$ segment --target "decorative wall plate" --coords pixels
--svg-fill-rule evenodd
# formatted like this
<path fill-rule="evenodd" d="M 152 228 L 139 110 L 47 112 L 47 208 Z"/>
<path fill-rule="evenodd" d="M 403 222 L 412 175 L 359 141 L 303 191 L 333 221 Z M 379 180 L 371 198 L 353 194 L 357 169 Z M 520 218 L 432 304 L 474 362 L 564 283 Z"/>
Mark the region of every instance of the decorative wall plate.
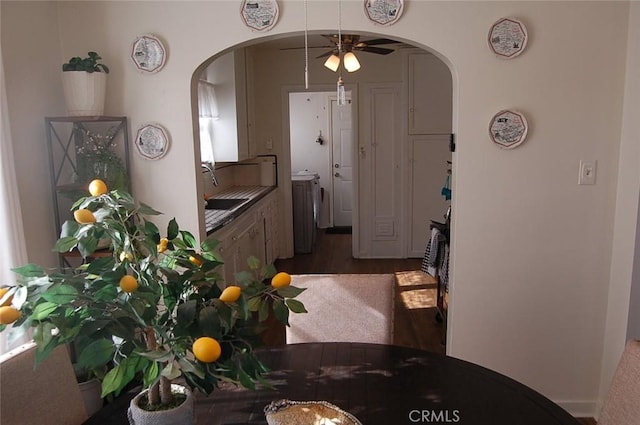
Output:
<path fill-rule="evenodd" d="M 364 3 L 365 14 L 373 22 L 384 26 L 393 24 L 401 17 L 405 0 L 365 0 Z"/>
<path fill-rule="evenodd" d="M 146 73 L 156 73 L 162 69 L 166 60 L 166 50 L 162 42 L 156 37 L 152 35 L 142 35 L 135 40 L 132 47 L 131 57 L 134 63 L 139 70 Z"/>
<path fill-rule="evenodd" d="M 516 111 L 506 110 L 502 110 L 495 115 L 491 121 L 489 131 L 492 141 L 503 148 L 511 149 L 516 147 L 523 143 L 526 137 L 528 130 L 528 126 L 527 121 L 523 114 Z"/>
<path fill-rule="evenodd" d="M 516 18 L 502 18 L 492 25 L 488 37 L 489 46 L 494 53 L 500 57 L 509 59 L 520 55 L 526 47 L 528 36 L 527 30 L 524 24 Z"/>
<path fill-rule="evenodd" d="M 254 30 L 259 31 L 268 31 L 276 24 L 279 14 L 279 8 L 276 0 L 243 0 L 241 8 L 241 16 L 245 25 Z"/>
<path fill-rule="evenodd" d="M 151 160 L 156 160 L 164 156 L 168 150 L 169 146 L 169 137 L 165 128 L 158 124 L 154 123 L 149 123 L 144 125 L 138 130 L 135 142 L 138 152 L 144 157 Z"/>

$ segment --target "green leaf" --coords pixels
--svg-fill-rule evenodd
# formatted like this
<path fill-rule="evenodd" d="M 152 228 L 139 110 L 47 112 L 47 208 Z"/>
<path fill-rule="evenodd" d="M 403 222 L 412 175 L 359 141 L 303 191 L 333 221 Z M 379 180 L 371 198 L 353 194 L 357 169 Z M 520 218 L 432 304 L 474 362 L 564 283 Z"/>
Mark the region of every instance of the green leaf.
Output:
<path fill-rule="evenodd" d="M 282 287 L 278 289 L 277 290 L 278 295 L 279 295 L 285 298 L 294 298 L 301 293 L 307 289 L 305 288 L 299 288 L 292 286 L 288 286 Z"/>
<path fill-rule="evenodd" d="M 273 308 L 275 317 L 282 323 L 286 325 L 290 324 L 288 322 L 289 310 L 283 302 L 279 300 L 274 300 Z"/>
<path fill-rule="evenodd" d="M 150 351 L 138 352 L 138 355 L 149 359 L 155 362 L 165 362 L 171 359 L 172 355 L 171 353 L 166 351 L 157 350 L 155 351 Z"/>
<path fill-rule="evenodd" d="M 198 322 L 202 335 L 212 337 L 218 339 L 222 336 L 220 328 L 220 319 L 215 308 L 210 306 L 207 306 L 200 311 L 199 315 Z"/>
<path fill-rule="evenodd" d="M 179 233 L 179 227 L 175 219 L 176 218 L 172 218 L 168 224 L 167 229 L 167 238 L 170 242 L 171 241 L 177 237 Z"/>
<path fill-rule="evenodd" d="M 186 244 L 190 249 L 196 249 L 197 244 L 195 238 L 190 232 L 182 230 L 180 233 L 182 236 L 182 238 Z"/>
<path fill-rule="evenodd" d="M 78 239 L 73 236 L 66 236 L 68 237 L 63 237 L 57 240 L 53 247 L 53 251 L 61 253 L 68 252 L 74 248 L 78 243 Z"/>
<path fill-rule="evenodd" d="M 48 291 L 42 294 L 42 298 L 49 302 L 58 304 L 58 305 L 70 303 L 74 301 L 77 298 L 78 294 L 77 290 L 73 287 L 69 285 L 61 285 L 49 289 Z"/>
<path fill-rule="evenodd" d="M 93 260 L 88 264 L 86 271 L 90 274 L 99 275 L 103 273 L 111 270 L 115 264 L 115 259 L 111 256 L 104 257 L 100 257 Z"/>
<path fill-rule="evenodd" d="M 295 313 L 307 313 L 307 311 L 303 303 L 297 300 L 293 299 L 288 299 L 284 301 L 286 305 L 290 310 L 291 311 Z"/>
<path fill-rule="evenodd" d="M 115 351 L 115 347 L 112 340 L 108 339 L 99 339 L 94 341 L 82 350 L 77 360 L 78 366 L 89 368 L 95 368 L 107 364 L 112 358 Z"/>
<path fill-rule="evenodd" d="M 259 322 L 263 322 L 268 319 L 269 313 L 269 303 L 265 301 L 261 303 L 259 310 L 259 316 L 258 318 Z"/>
<path fill-rule="evenodd" d="M 260 266 L 260 261 L 257 257 L 253 256 L 251 256 L 247 258 L 247 263 L 250 270 L 258 270 Z"/>
<path fill-rule="evenodd" d="M 43 320 L 47 318 L 59 307 L 58 304 L 51 302 L 44 302 L 39 304 L 35 307 L 31 316 L 32 319 L 38 321 Z"/>
<path fill-rule="evenodd" d="M 102 390 L 101 397 L 103 398 L 109 394 L 114 393 L 120 389 L 124 378 L 125 368 L 121 365 L 116 365 L 113 369 L 109 370 L 105 376 L 102 383 Z"/>
<path fill-rule="evenodd" d="M 138 212 L 143 215 L 161 215 L 162 213 L 154 209 L 148 205 L 141 202 Z"/>
<path fill-rule="evenodd" d="M 116 286 L 111 284 L 107 284 L 93 293 L 93 298 L 97 300 L 104 301 L 110 301 L 114 300 L 117 296 L 118 292 Z"/>
<path fill-rule="evenodd" d="M 10 269 L 14 272 L 24 277 L 41 277 L 46 275 L 43 268 L 37 265 L 31 263 L 20 267 Z"/>
<path fill-rule="evenodd" d="M 160 241 L 159 230 L 155 224 L 149 221 L 145 221 L 144 226 L 144 231 L 148 238 L 152 241 L 154 245 L 158 244 Z"/>
<path fill-rule="evenodd" d="M 150 365 L 145 371 L 143 378 L 143 386 L 148 389 L 158 378 L 160 374 L 159 363 L 156 361 L 150 363 Z"/>
<path fill-rule="evenodd" d="M 97 248 L 98 242 L 97 238 L 89 237 L 84 237 L 78 241 L 78 245 L 77 246 L 79 251 L 83 258 L 86 258 L 93 254 Z"/>
<path fill-rule="evenodd" d="M 202 251 L 205 252 L 210 252 L 214 251 L 217 246 L 219 245 L 219 241 L 214 237 L 210 236 L 202 242 L 200 246 Z"/>
<path fill-rule="evenodd" d="M 254 312 L 259 310 L 261 307 L 262 303 L 262 299 L 258 297 L 253 297 L 248 300 L 247 305 L 250 311 Z"/>
<path fill-rule="evenodd" d="M 73 236 L 80 226 L 76 221 L 68 220 L 62 225 L 60 237 L 66 237 Z"/>
<path fill-rule="evenodd" d="M 268 264 L 263 268 L 262 275 L 262 279 L 269 279 L 276 275 L 277 274 L 277 270 L 273 264 Z"/>
<path fill-rule="evenodd" d="M 239 376 L 240 383 L 241 383 L 243 387 L 253 390 L 255 389 L 255 384 L 254 382 L 248 374 L 241 368 L 240 368 L 238 372 Z"/>
<path fill-rule="evenodd" d="M 179 366 L 174 362 L 169 362 L 162 371 L 161 374 L 163 376 L 170 380 L 173 380 L 177 378 L 181 375 L 181 372 Z"/>
<path fill-rule="evenodd" d="M 195 318 L 197 304 L 195 300 L 190 300 L 186 302 L 179 305 L 177 309 L 177 325 L 180 327 L 185 327 L 192 323 Z"/>

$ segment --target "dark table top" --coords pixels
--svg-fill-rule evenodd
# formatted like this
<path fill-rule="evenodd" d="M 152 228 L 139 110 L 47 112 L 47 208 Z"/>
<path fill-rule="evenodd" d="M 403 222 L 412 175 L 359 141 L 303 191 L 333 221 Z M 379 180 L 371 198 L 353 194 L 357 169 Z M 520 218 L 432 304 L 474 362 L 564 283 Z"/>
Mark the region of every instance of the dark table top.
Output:
<path fill-rule="evenodd" d="M 216 389 L 209 397 L 198 395 L 195 405 L 196 425 L 266 424 L 263 408 L 273 400 L 286 399 L 302 401 L 325 400 L 356 416 L 365 425 L 393 425 L 422 423 L 480 425 L 578 425 L 577 421 L 564 410 L 537 392 L 507 377 L 477 365 L 450 357 L 415 349 L 386 345 L 355 343 L 312 343 L 288 345 L 259 350 L 261 358 L 272 371 L 267 375 L 275 389 L 262 388 L 253 391 L 231 386 Z M 91 418 L 86 424 L 126 424 L 126 403 L 116 404 L 103 409 Z"/>

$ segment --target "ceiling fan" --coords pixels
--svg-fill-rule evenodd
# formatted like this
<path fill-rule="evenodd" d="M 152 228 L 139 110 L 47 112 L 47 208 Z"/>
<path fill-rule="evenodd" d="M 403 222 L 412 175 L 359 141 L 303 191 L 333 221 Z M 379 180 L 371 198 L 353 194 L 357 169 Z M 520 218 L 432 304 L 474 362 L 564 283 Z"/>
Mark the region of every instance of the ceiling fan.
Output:
<path fill-rule="evenodd" d="M 342 52 L 345 53 L 356 51 L 361 51 L 384 55 L 390 54 L 396 50 L 393 49 L 375 46 L 387 44 L 399 44 L 400 42 L 394 40 L 382 38 L 362 41 L 360 41 L 360 36 L 351 34 L 342 34 Z M 317 57 L 318 58 L 326 57 L 338 53 L 338 44 L 339 36 L 334 34 L 332 35 L 322 35 L 334 44 L 330 46 L 323 46 L 331 49 Z"/>
<path fill-rule="evenodd" d="M 359 51 L 377 54 L 384 55 L 394 52 L 394 49 L 375 46 L 387 44 L 395 44 L 400 43 L 394 40 L 381 38 L 364 41 L 360 41 L 360 36 L 351 34 L 342 34 L 341 36 L 337 35 L 322 35 L 333 43 L 329 50 L 316 58 L 329 57 L 323 65 L 335 72 L 338 70 L 340 63 L 340 53 L 343 53 L 343 64 L 345 69 L 349 72 L 353 72 L 360 69 L 360 64 L 353 51 Z"/>

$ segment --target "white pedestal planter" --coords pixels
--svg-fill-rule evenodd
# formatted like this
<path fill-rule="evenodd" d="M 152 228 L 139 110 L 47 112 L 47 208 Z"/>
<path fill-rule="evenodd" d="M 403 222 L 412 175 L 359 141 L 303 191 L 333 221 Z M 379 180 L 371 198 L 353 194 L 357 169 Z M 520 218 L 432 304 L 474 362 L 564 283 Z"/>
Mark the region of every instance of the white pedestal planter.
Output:
<path fill-rule="evenodd" d="M 128 418 L 130 425 L 193 425 L 194 398 L 192 392 L 187 388 L 181 385 L 175 384 L 171 384 L 172 393 L 185 393 L 187 397 L 185 401 L 179 406 L 173 409 L 158 411 L 147 411 L 142 409 L 138 406 L 138 402 L 147 390 L 143 391 L 131 400 L 128 412 Z"/>
<path fill-rule="evenodd" d="M 106 84 L 106 74 L 103 72 L 96 72 L 90 73 L 83 71 L 66 71 L 62 73 L 64 94 L 69 116 L 102 116 L 104 111 Z"/>

